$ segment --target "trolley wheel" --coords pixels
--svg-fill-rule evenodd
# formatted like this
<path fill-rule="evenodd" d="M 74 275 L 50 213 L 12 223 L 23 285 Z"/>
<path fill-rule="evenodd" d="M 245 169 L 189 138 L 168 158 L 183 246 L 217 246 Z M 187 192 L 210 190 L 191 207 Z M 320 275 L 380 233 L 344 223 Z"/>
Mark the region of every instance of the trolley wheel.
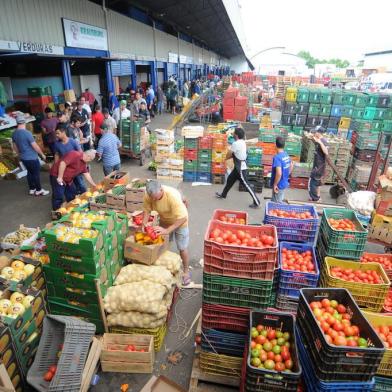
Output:
<path fill-rule="evenodd" d="M 146 158 L 145 153 L 145 151 L 141 151 L 140 155 L 139 164 L 140 166 L 144 166 Z"/>

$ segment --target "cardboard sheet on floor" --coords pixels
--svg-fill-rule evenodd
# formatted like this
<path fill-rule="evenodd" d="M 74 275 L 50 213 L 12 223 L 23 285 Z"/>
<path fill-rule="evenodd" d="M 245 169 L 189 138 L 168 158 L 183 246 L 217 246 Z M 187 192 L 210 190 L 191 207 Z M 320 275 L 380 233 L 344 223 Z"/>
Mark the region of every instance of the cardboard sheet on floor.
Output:
<path fill-rule="evenodd" d="M 180 386 L 164 376 L 152 376 L 150 379 L 144 386 L 140 392 L 185 392 L 187 391 Z"/>

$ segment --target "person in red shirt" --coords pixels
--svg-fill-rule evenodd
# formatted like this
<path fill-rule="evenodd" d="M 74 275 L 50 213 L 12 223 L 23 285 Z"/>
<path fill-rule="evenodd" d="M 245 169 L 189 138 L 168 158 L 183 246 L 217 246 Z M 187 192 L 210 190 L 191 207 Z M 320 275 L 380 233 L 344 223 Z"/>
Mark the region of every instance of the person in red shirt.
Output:
<path fill-rule="evenodd" d="M 89 88 L 86 88 L 84 92 L 83 92 L 81 96 L 84 97 L 87 102 L 90 106 L 92 108 L 94 104 L 95 100 L 95 97 L 93 93 L 91 92 L 90 92 Z"/>
<path fill-rule="evenodd" d="M 102 126 L 103 122 L 105 119 L 103 114 L 101 111 L 101 107 L 97 104 L 91 118 L 92 124 L 92 130 L 94 137 L 94 142 L 96 146 L 97 146 L 100 139 L 102 135 Z"/>
<path fill-rule="evenodd" d="M 88 183 L 95 187 L 96 185 L 91 176 L 88 170 L 87 163 L 93 160 L 96 154 L 95 150 L 89 150 L 84 152 L 80 151 L 71 151 L 64 155 L 61 159 L 54 163 L 50 171 L 50 180 L 52 188 L 52 204 L 53 210 L 57 210 L 63 202 L 64 196 L 67 202 L 68 202 L 74 199 L 76 194 L 76 189 L 74 184 L 74 180 L 78 175 L 83 174 Z"/>

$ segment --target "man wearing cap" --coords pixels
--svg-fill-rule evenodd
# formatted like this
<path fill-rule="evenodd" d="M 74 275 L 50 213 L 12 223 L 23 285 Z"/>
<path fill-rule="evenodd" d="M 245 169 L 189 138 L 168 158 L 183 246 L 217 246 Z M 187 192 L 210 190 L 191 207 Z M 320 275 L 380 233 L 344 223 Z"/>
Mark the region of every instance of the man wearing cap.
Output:
<path fill-rule="evenodd" d="M 321 201 L 320 195 L 320 191 L 322 182 L 322 178 L 325 174 L 326 166 L 326 157 L 328 154 L 328 144 L 327 140 L 323 136 L 326 130 L 320 126 L 318 126 L 312 130 L 312 139 L 315 144 L 315 151 L 314 156 L 313 167 L 311 172 L 308 186 L 310 201 L 319 202 Z"/>
<path fill-rule="evenodd" d="M 120 103 L 120 107 L 115 109 L 113 113 L 113 117 L 116 122 L 117 126 L 119 124 L 120 120 L 125 119 L 129 119 L 131 115 L 131 113 L 127 107 L 126 108 L 127 103 L 126 100 L 121 100 Z"/>
<path fill-rule="evenodd" d="M 40 162 L 37 156 L 41 156 L 44 161 L 46 158 L 40 147 L 35 141 L 31 132 L 27 131 L 25 127 L 25 118 L 23 114 L 18 114 L 16 118 L 17 128 L 12 135 L 12 139 L 14 151 L 18 154 L 20 160 L 27 170 L 27 180 L 29 188 L 29 194 L 37 196 L 45 196 L 49 194 L 49 192 L 41 187 L 40 178 Z"/>
<path fill-rule="evenodd" d="M 41 121 L 41 127 L 43 132 L 43 136 L 44 142 L 49 148 L 52 154 L 54 154 L 54 144 L 56 141 L 56 137 L 55 133 L 56 127 L 58 123 L 59 122 L 57 117 L 53 116 L 53 111 L 48 107 L 46 108 L 45 109 L 45 114 L 46 118 Z"/>
<path fill-rule="evenodd" d="M 121 165 L 121 161 L 119 153 L 119 148 L 121 147 L 121 143 L 118 137 L 108 129 L 104 125 L 102 128 L 102 136 L 98 143 L 97 154 L 102 160 L 103 166 L 104 175 L 107 176 L 112 172 L 116 170 L 120 170 Z"/>
<path fill-rule="evenodd" d="M 78 176 L 82 174 L 89 184 L 95 187 L 96 185 L 91 176 L 88 170 L 87 163 L 93 160 L 96 154 L 95 150 L 89 150 L 84 152 L 80 151 L 70 151 L 59 160 L 54 163 L 50 171 L 50 180 L 52 188 L 52 206 L 53 210 L 57 210 L 63 202 L 64 196 L 67 202 L 68 202 L 74 199 L 76 194 L 76 189 L 74 183 L 74 179 Z"/>

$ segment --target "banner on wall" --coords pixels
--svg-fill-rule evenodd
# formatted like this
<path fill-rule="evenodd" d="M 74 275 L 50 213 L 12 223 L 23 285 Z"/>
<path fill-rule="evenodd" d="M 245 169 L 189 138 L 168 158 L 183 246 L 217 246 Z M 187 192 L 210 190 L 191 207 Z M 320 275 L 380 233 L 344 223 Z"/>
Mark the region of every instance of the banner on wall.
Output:
<path fill-rule="evenodd" d="M 68 19 L 62 18 L 64 34 L 66 46 L 79 48 L 83 48 L 108 51 L 107 33 L 106 29 L 75 21 L 70 20 Z"/>
<path fill-rule="evenodd" d="M 178 63 L 178 54 L 170 52 L 168 54 L 168 62 L 171 63 Z"/>

